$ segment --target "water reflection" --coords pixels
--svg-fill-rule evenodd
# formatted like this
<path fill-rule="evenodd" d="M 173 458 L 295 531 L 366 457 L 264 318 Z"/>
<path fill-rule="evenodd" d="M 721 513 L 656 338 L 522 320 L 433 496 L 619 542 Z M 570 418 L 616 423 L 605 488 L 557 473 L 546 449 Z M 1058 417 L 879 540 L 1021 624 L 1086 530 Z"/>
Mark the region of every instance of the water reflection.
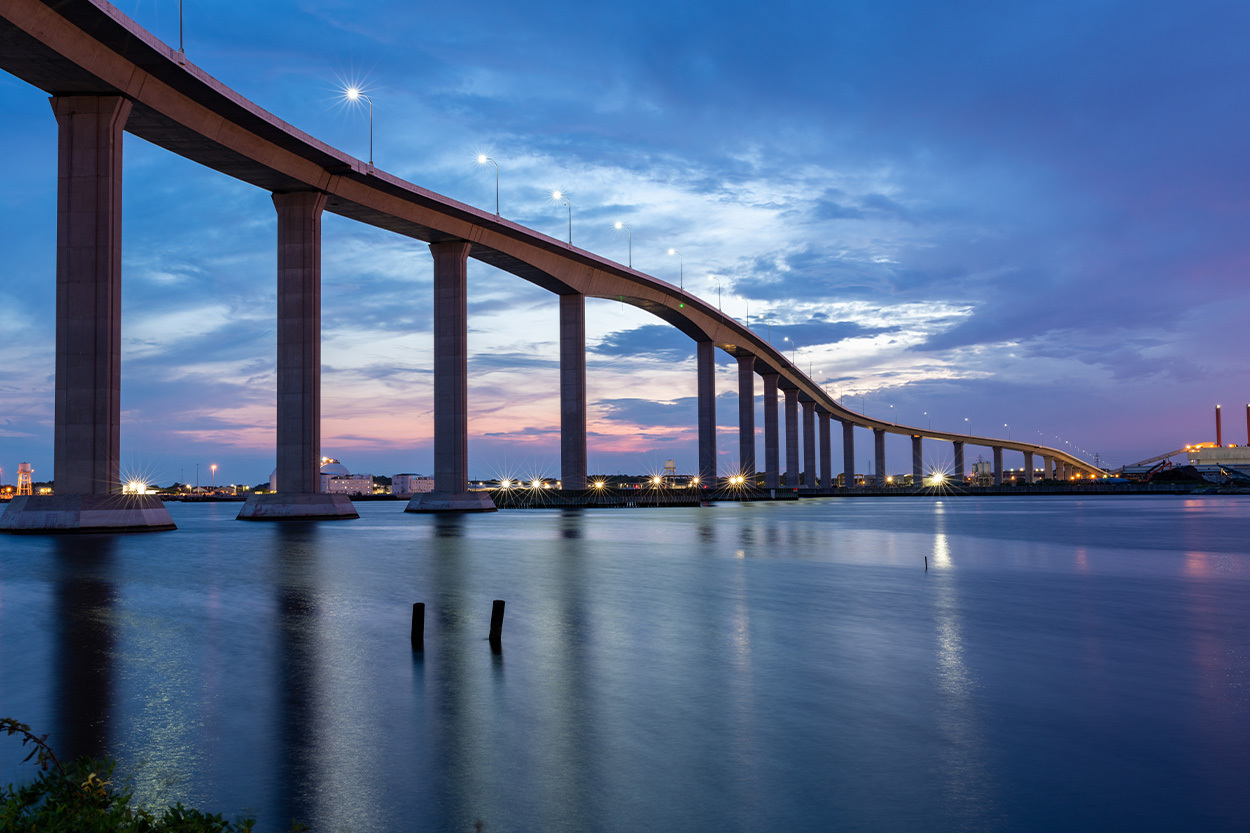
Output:
<path fill-rule="evenodd" d="M 60 536 L 55 539 L 56 727 L 52 742 L 61 758 L 68 760 L 84 755 L 98 757 L 107 754 L 110 746 L 110 723 L 115 703 L 115 677 L 114 660 L 116 643 L 115 622 L 116 587 L 114 583 L 116 536 L 83 536 Z"/>
<path fill-rule="evenodd" d="M 948 524 L 944 506 L 939 502 L 934 509 L 935 531 L 931 556 L 938 570 L 931 576 L 936 585 L 934 600 L 937 649 L 937 681 L 940 698 L 937 708 L 937 718 L 943 739 L 944 759 L 938 769 L 950 812 L 959 816 L 973 829 L 989 822 L 993 812 L 992 783 L 986 759 L 987 751 L 976 695 L 978 687 L 966 664 L 959 576 L 952 568 L 951 549 L 947 531 Z"/>

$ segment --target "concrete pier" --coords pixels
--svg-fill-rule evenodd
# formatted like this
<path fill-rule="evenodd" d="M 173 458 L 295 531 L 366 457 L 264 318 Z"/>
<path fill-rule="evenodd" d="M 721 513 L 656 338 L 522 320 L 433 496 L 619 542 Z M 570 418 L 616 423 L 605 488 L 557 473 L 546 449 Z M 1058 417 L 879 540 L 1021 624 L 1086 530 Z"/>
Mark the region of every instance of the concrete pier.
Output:
<path fill-rule="evenodd" d="M 876 479 L 878 487 L 883 487 L 886 485 L 885 460 L 885 445 L 884 447 L 885 429 L 873 428 L 874 438 Z"/>
<path fill-rule="evenodd" d="M 995 486 L 1001 486 L 1003 482 L 1003 467 L 1002 454 L 1003 450 L 1001 446 L 992 446 L 993 468 L 993 482 Z"/>
<path fill-rule="evenodd" d="M 51 103 L 58 127 L 54 461 L 55 495 L 28 495 L 12 499 L 0 520 L 0 531 L 12 533 L 125 532 L 170 530 L 176 527 L 162 503 L 153 496 L 122 497 L 119 473 L 120 417 L 122 157 L 122 131 L 132 108 L 130 100 L 115 96 L 55 96 Z"/>
<path fill-rule="evenodd" d="M 755 429 L 754 369 L 755 357 L 751 355 L 737 355 L 739 390 L 739 473 L 744 476 L 746 485 L 755 486 L 755 452 L 756 448 Z"/>
<path fill-rule="evenodd" d="M 433 492 L 414 494 L 406 508 L 408 512 L 493 511 L 497 508 L 487 492 L 468 492 L 467 415 L 467 260 L 470 244 L 464 241 L 447 241 L 429 244 L 434 264 L 434 452 L 435 486 Z"/>
<path fill-rule="evenodd" d="M 912 441 L 912 463 L 913 485 L 917 486 L 922 485 L 923 478 L 922 435 L 913 435 L 911 439 Z"/>
<path fill-rule="evenodd" d="M 582 490 L 587 488 L 586 383 L 585 319 L 585 297 L 580 294 L 560 295 L 560 394 L 561 416 L 561 483 L 564 490 Z"/>
<path fill-rule="evenodd" d="M 803 422 L 804 488 L 809 491 L 816 489 L 816 468 L 815 401 L 801 401 Z"/>
<path fill-rule="evenodd" d="M 779 488 L 779 471 L 780 465 L 777 393 L 779 374 L 773 373 L 763 374 L 764 388 L 765 455 L 765 488 L 774 489 Z"/>
<path fill-rule="evenodd" d="M 321 292 L 321 218 L 327 196 L 320 192 L 308 191 L 272 195 L 277 217 L 277 337 L 276 494 L 249 495 L 237 517 L 241 520 L 333 520 L 359 517 L 348 496 L 320 494 Z"/>
<path fill-rule="evenodd" d="M 842 424 L 843 432 L 843 475 L 845 488 L 853 488 L 854 484 L 855 465 L 854 450 L 854 424 L 845 420 Z"/>
<path fill-rule="evenodd" d="M 954 455 L 953 470 L 953 477 L 958 484 L 964 484 L 966 477 L 966 472 L 964 456 L 964 443 L 961 441 L 953 441 Z"/>
<path fill-rule="evenodd" d="M 1028 484 L 1033 484 L 1035 481 L 1034 471 L 1033 452 L 1023 451 L 1024 459 L 1025 481 Z"/>
<path fill-rule="evenodd" d="M 1043 456 L 1043 478 L 1046 480 L 1050 480 L 1054 478 L 1053 458 L 1047 456 Z"/>
<path fill-rule="evenodd" d="M 715 345 L 709 341 L 696 342 L 699 439 L 699 475 L 701 488 L 716 488 L 718 468 L 717 463 L 715 397 Z"/>
<path fill-rule="evenodd" d="M 828 412 L 821 410 L 818 414 L 820 445 L 820 484 L 823 490 L 828 491 L 834 487 L 832 472 L 832 464 L 830 422 L 831 416 Z"/>
<path fill-rule="evenodd" d="M 798 392 L 797 388 L 784 389 L 785 426 L 786 436 L 786 458 L 787 488 L 798 488 L 800 475 L 798 413 Z"/>

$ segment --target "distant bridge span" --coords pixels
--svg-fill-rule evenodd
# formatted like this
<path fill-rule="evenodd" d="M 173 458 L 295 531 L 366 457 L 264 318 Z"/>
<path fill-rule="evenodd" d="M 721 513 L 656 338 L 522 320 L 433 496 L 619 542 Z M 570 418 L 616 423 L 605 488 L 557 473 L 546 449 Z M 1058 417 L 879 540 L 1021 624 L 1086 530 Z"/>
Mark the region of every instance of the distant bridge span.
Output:
<path fill-rule="evenodd" d="M 993 449 L 996 481 L 1001 482 L 1003 449 L 1022 452 L 1031 481 L 1034 455 L 1042 456 L 1047 474 L 1095 473 L 1099 470 L 1066 452 L 1030 443 L 919 428 L 880 420 L 847 410 L 757 334 L 696 296 L 663 281 L 394 177 L 292 127 L 225 86 L 102 0 L 0 0 L 0 68 L 51 94 L 59 126 L 57 395 L 55 477 L 59 493 L 110 495 L 119 491 L 118 477 L 120 312 L 106 300 L 120 288 L 121 130 L 271 193 L 279 214 L 278 493 L 307 496 L 308 509 L 258 508 L 254 516 L 317 513 L 320 403 L 320 215 L 324 210 L 431 244 L 435 267 L 435 499 L 423 508 L 480 508 L 467 492 L 465 261 L 470 256 L 561 295 L 562 477 L 567 489 L 586 485 L 584 297 L 620 300 L 651 312 L 696 340 L 699 372 L 700 476 L 715 479 L 714 346 L 738 358 L 741 399 L 740 459 L 745 473 L 755 473 L 754 376 L 764 377 L 766 482 L 775 488 L 781 467 L 776 417 L 778 390 L 785 401 L 787 472 L 800 473 L 798 413 L 802 409 L 805 487 L 832 486 L 829 420 L 843 423 L 843 471 L 854 475 L 853 427 L 873 429 L 878 477 L 883 477 L 885 433 L 911 436 L 915 474 L 920 474 L 922 439 L 952 441 L 959 471 L 965 443 Z M 95 340 L 89 350 L 68 331 L 89 318 Z M 820 474 L 816 473 L 815 419 L 820 418 Z M 95 414 L 83 425 L 82 412 Z"/>

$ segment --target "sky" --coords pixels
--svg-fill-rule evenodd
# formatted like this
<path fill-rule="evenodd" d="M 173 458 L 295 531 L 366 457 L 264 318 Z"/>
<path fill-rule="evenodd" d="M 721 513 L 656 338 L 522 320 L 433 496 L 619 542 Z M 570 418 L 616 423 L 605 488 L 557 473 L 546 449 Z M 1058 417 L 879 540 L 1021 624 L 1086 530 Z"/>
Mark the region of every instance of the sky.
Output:
<path fill-rule="evenodd" d="M 1225 442 L 1247 442 L 1240 414 L 1250 397 L 1244 338 L 1250 318 L 1250 48 L 1250 5 L 1238 2 L 918 2 L 742 3 L 477 3 L 185 0 L 185 47 L 189 60 L 283 120 L 363 160 L 369 152 L 368 112 L 342 98 L 344 84 L 360 84 L 374 101 L 373 156 L 378 167 L 459 201 L 494 210 L 495 169 L 475 164 L 479 151 L 498 161 L 502 215 L 558 239 L 567 235 L 567 209 L 549 199 L 556 187 L 571 195 L 574 244 L 685 286 L 793 353 L 796 362 L 853 410 L 917 426 L 1047 443 L 1115 466 L 1214 438 L 1213 405 L 1223 404 Z M 127 135 L 124 160 L 122 472 L 162 483 L 207 481 L 261 483 L 274 467 L 276 216 L 268 194 Z M 432 262 L 424 244 L 327 214 L 323 223 L 323 451 L 359 473 L 432 471 Z M 0 72 L 0 154 L 9 161 L 0 202 L 0 481 L 12 483 L 20 461 L 52 477 L 56 126 L 44 93 Z M 470 476 L 559 475 L 557 299 L 514 276 L 469 261 Z M 595 298 L 587 301 L 589 456 L 591 473 L 697 469 L 695 344 L 645 312 Z M 736 366 L 718 354 L 719 470 L 738 467 Z M 177 3 L 124 0 L 117 7 L 166 43 L 178 44 Z M 908 439 L 887 438 L 888 469 L 910 471 Z M 950 464 L 950 444 L 926 443 L 926 464 Z M 859 470 L 868 471 L 872 435 L 857 431 Z"/>

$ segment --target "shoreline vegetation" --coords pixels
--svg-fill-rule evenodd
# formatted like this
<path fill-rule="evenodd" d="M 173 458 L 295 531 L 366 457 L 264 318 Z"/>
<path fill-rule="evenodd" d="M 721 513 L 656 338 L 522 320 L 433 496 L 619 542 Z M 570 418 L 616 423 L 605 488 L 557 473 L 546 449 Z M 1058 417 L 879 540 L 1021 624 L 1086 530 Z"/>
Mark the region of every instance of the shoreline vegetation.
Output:
<path fill-rule="evenodd" d="M 39 831 L 49 833 L 250 833 L 257 824 L 253 817 L 239 817 L 230 822 L 221 815 L 185 807 L 180 803 L 157 809 L 134 805 L 132 787 L 115 779 L 115 760 L 83 757 L 70 762 L 62 762 L 47 742 L 47 735 L 35 735 L 28 725 L 8 717 L 0 719 L 0 732 L 9 736 L 20 735 L 22 748 L 31 747 L 22 763 L 34 761 L 35 777 L 20 785 L 9 784 L 0 790 L 0 831 Z M 295 821 L 291 831 L 305 831 L 310 829 Z"/>

